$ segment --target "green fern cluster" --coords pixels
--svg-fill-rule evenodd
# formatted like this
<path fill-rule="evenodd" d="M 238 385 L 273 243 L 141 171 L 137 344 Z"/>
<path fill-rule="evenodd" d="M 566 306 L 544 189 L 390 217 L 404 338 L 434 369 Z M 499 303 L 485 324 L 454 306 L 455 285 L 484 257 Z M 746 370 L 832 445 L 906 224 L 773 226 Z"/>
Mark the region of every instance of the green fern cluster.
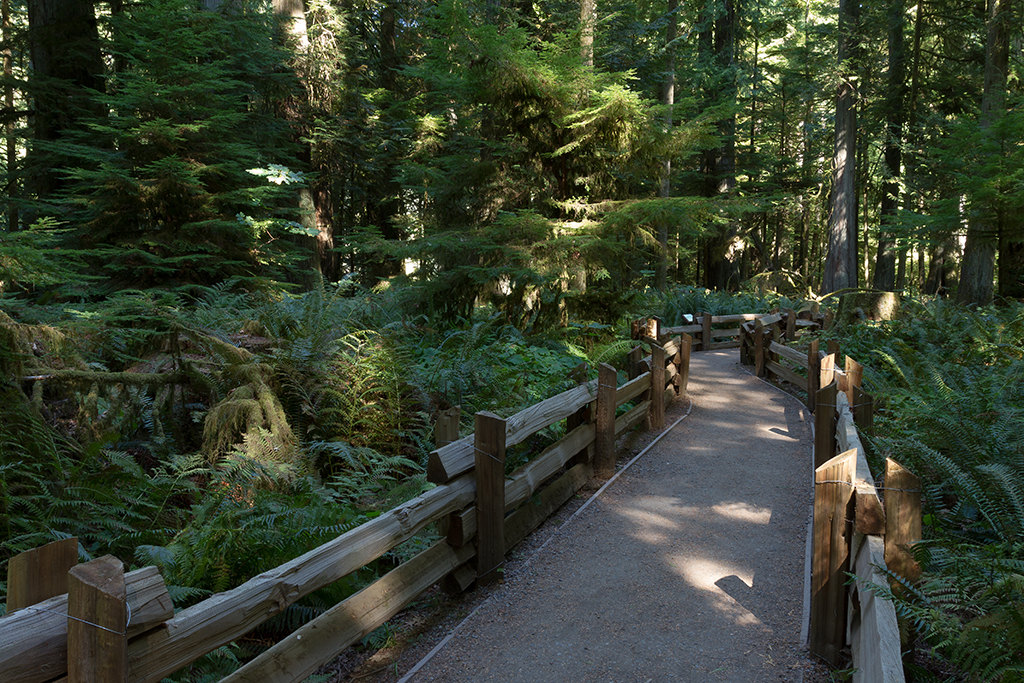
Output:
<path fill-rule="evenodd" d="M 925 636 L 934 649 L 975 680 L 1010 682 L 1023 680 L 1024 657 L 1024 429 L 1024 335 L 1020 335 L 1023 309 L 1018 306 L 970 311 L 935 302 L 911 302 L 904 308 L 917 313 L 883 325 L 861 324 L 842 342 L 847 352 L 866 361 L 872 393 L 885 399 L 871 444 L 877 454 L 891 456 L 921 476 L 925 509 L 925 540 L 915 548 L 924 571 L 918 586 L 904 585 L 897 596 L 886 586 L 875 589 L 896 603 L 898 611 Z M 878 344 L 870 356 L 866 345 Z"/>
<path fill-rule="evenodd" d="M 799 310 L 804 307 L 804 300 L 792 299 L 774 292 L 743 292 L 733 293 L 697 287 L 680 285 L 668 289 L 665 293 L 655 295 L 644 314 L 658 316 L 666 326 L 677 326 L 685 324 L 685 316 L 699 316 L 706 312 L 717 315 L 767 312 L 777 307 Z"/>

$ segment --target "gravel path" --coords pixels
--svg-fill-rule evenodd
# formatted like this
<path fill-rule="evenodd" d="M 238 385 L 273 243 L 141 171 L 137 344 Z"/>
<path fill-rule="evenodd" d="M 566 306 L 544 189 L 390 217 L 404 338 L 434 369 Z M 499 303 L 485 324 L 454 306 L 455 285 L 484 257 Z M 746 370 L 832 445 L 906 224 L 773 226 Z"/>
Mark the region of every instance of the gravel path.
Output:
<path fill-rule="evenodd" d="M 389 678 L 416 683 L 435 680 L 451 683 L 648 683 L 664 681 L 791 681 L 818 680 L 820 673 L 803 650 L 805 543 L 812 498 L 810 417 L 796 399 L 765 385 L 738 366 L 736 350 L 693 354 L 691 364 L 688 415 L 599 496 L 556 533 L 552 527 L 509 564 L 504 583 L 486 592 L 466 621 L 441 624 L 451 638 L 425 662 L 426 645 L 440 639 L 427 634 L 417 653 L 418 671 L 406 657 Z M 682 400 L 675 404 L 678 415 L 688 407 Z"/>

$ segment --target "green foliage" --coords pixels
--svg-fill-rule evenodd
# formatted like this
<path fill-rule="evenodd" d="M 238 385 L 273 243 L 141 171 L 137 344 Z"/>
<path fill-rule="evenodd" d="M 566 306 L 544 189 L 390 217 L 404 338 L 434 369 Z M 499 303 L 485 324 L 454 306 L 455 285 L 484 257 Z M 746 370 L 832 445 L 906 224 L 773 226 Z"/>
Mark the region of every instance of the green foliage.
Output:
<path fill-rule="evenodd" d="M 212 283 L 231 275 L 272 273 L 281 260 L 279 236 L 293 225 L 281 219 L 287 195 L 279 183 L 269 183 L 258 175 L 289 159 L 283 122 L 275 118 L 267 102 L 294 87 L 276 68 L 285 57 L 274 45 L 272 21 L 256 7 L 233 8 L 225 13 L 209 12 L 182 0 L 164 0 L 129 7 L 110 18 L 112 42 L 109 48 L 121 68 L 107 80 L 106 94 L 99 94 L 102 116 L 83 122 L 89 132 L 53 145 L 73 165 L 65 170 L 70 180 L 64 200 L 74 207 L 73 224 L 82 245 L 92 250 L 95 266 L 116 283 L 144 288 L 155 284 Z M 258 52 L 247 49 L 256 42 L 264 46 Z"/>
<path fill-rule="evenodd" d="M 941 654 L 978 680 L 1021 681 L 1024 622 L 1021 609 L 1024 599 L 1024 436 L 1019 426 L 1024 422 L 1024 347 L 1021 329 L 1024 313 L 1019 306 L 970 310 L 934 302 L 909 302 L 898 319 L 881 325 L 860 324 L 841 341 L 846 353 L 865 360 L 873 393 L 887 401 L 875 423 L 876 436 L 870 440 L 874 452 L 892 457 L 922 477 L 925 511 L 925 540 L 914 550 L 925 571 L 920 586 L 905 586 L 898 598 L 886 587 L 877 587 Z"/>

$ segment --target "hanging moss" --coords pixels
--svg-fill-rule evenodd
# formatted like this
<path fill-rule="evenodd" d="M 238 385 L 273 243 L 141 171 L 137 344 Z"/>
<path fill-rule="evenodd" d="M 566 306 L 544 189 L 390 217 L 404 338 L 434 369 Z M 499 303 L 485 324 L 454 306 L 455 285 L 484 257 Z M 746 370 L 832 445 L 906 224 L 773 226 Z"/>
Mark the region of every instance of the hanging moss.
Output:
<path fill-rule="evenodd" d="M 254 382 L 237 388 L 208 412 L 204 425 L 203 440 L 203 453 L 214 464 L 234 450 L 247 457 L 257 460 L 299 464 L 302 457 L 298 442 L 292 430 L 280 400 L 271 388 L 265 382 Z"/>

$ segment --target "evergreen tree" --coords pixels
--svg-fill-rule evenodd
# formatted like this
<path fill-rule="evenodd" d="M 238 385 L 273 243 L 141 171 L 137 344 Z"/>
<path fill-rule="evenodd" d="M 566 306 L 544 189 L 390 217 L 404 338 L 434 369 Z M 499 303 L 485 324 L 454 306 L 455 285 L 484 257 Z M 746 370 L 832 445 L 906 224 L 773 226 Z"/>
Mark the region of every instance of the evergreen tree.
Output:
<path fill-rule="evenodd" d="M 69 216 L 80 243 L 103 259 L 95 264 L 120 288 L 189 283 L 214 283 L 232 275 L 265 276 L 280 273 L 285 242 L 278 239 L 285 232 L 301 230 L 287 206 L 282 185 L 299 179 L 289 168 L 294 166 L 285 123 L 273 116 L 272 102 L 295 89 L 294 77 L 280 68 L 285 56 L 274 44 L 272 17 L 259 7 L 228 7 L 220 13 L 200 10 L 187 0 L 160 0 L 131 8 L 111 19 L 112 52 L 125 66 L 109 80 L 106 95 L 96 95 L 110 116 L 82 118 L 87 131 L 54 148 L 75 161 L 66 170 L 68 185 L 63 197 L 72 210 Z"/>

